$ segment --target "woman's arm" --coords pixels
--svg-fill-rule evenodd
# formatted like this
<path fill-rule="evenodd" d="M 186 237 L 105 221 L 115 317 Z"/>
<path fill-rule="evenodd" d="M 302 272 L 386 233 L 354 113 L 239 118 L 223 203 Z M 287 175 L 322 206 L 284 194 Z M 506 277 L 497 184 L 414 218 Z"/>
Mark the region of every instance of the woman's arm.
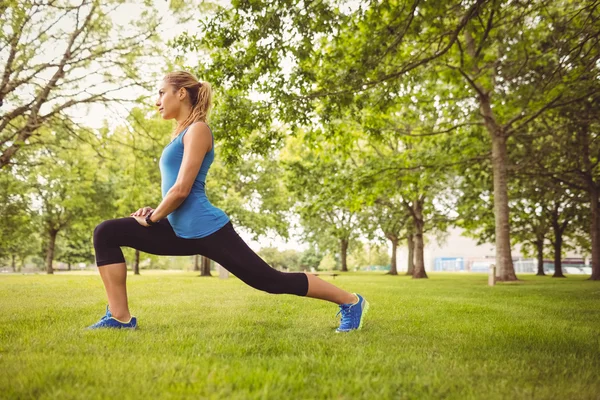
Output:
<path fill-rule="evenodd" d="M 184 150 L 182 162 L 176 182 L 171 188 L 155 210 L 150 218 L 151 221 L 155 222 L 164 218 L 180 206 L 185 200 L 189 194 L 196 178 L 198 174 L 204 158 L 212 144 L 212 136 L 207 125 L 203 123 L 195 123 L 189 127 L 183 138 Z"/>

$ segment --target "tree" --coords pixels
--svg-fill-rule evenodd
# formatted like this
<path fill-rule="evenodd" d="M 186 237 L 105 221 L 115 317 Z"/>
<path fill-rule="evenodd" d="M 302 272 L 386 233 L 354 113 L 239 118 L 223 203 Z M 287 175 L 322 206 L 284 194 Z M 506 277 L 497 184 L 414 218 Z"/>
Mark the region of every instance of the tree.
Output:
<path fill-rule="evenodd" d="M 550 203 L 550 207 L 545 210 L 548 216 L 549 223 L 552 229 L 553 234 L 551 240 L 554 250 L 554 262 L 555 272 L 553 277 L 564 277 L 562 270 L 562 252 L 564 241 L 564 237 L 571 221 L 575 216 L 578 210 L 578 197 L 569 191 L 557 186 L 554 192 L 554 197 Z"/>
<path fill-rule="evenodd" d="M 304 251 L 301 255 L 299 262 L 299 267 L 303 270 L 311 270 L 311 268 L 317 269 L 323 257 L 323 255 L 319 252 L 317 248 L 313 246 Z"/>
<path fill-rule="evenodd" d="M 90 263 L 94 263 L 95 259 L 94 255 L 91 251 L 90 240 L 90 234 L 92 231 L 89 224 L 85 223 L 80 223 L 86 221 L 76 221 L 65 229 L 62 236 L 59 240 L 63 245 L 59 247 L 61 251 L 57 253 L 56 259 L 58 259 L 68 264 L 70 270 L 71 265 L 79 262 Z"/>
<path fill-rule="evenodd" d="M 336 265 L 335 259 L 331 253 L 327 253 L 322 259 L 319 264 L 318 269 L 322 271 L 330 271 L 334 269 Z"/>
<path fill-rule="evenodd" d="M 296 195 L 297 201 L 296 209 L 300 216 L 304 230 L 306 239 L 313 243 L 319 243 L 321 248 L 331 250 L 337 243 L 339 251 L 342 271 L 347 271 L 347 255 L 350 244 L 358 235 L 360 205 L 353 189 L 355 170 L 351 162 L 339 158 L 333 153 L 333 149 L 324 142 L 321 143 L 322 148 L 312 152 L 307 149 L 303 149 L 300 144 L 303 139 L 303 133 L 296 138 L 290 138 L 282 159 L 286 169 L 286 181 L 289 191 Z"/>
<path fill-rule="evenodd" d="M 44 133 L 48 142 L 53 137 L 53 145 L 49 146 L 35 154 L 36 166 L 31 168 L 27 176 L 28 183 L 33 190 L 34 196 L 38 198 L 41 203 L 41 213 L 42 227 L 46 240 L 46 267 L 48 274 L 53 274 L 52 264 L 54 260 L 58 234 L 67 228 L 77 223 L 90 223 L 93 219 L 103 215 L 103 210 L 107 209 L 112 198 L 103 189 L 104 185 L 94 164 L 94 151 L 88 146 L 80 146 L 69 141 L 64 130 L 52 130 Z"/>
<path fill-rule="evenodd" d="M 361 158 L 367 160 L 368 167 L 361 178 L 362 186 L 376 197 L 375 204 L 384 203 L 390 210 L 394 210 L 394 220 L 405 217 L 402 221 L 406 232 L 410 234 L 409 245 L 414 265 L 409 265 L 413 278 L 426 278 L 424 259 L 424 232 L 444 232 L 448 227 L 450 207 L 444 199 L 449 195 L 446 185 L 452 174 L 451 169 L 445 166 L 461 163 L 464 156 L 447 151 L 449 140 L 439 126 L 444 124 L 445 115 L 439 110 L 428 110 L 415 104 L 407 104 L 401 101 L 416 94 L 410 89 L 404 89 L 404 95 L 384 106 L 380 106 L 377 113 L 365 116 L 362 121 L 365 130 L 370 133 L 367 150 L 361 153 Z M 373 112 L 372 107 L 363 109 L 363 113 Z M 400 239 L 399 231 L 391 236 Z M 425 83 L 416 86 L 424 87 Z"/>
<path fill-rule="evenodd" d="M 243 156 L 238 161 L 227 163 L 220 155 L 221 145 L 226 139 L 214 128 L 216 150 L 217 155 L 207 178 L 206 192 L 212 204 L 224 210 L 234 223 L 247 229 L 256 241 L 260 236 L 273 233 L 285 238 L 289 237 L 289 225 L 288 221 L 292 204 L 292 199 L 283 179 L 283 166 L 278 163 L 276 153 L 262 156 L 254 153 L 247 148 L 237 149 Z"/>
<path fill-rule="evenodd" d="M 374 204 L 363 211 L 364 219 L 361 224 L 368 233 L 370 238 L 374 236 L 375 228 L 379 228 L 383 233 L 386 239 L 390 241 L 392 247 L 392 251 L 389 275 L 398 275 L 397 268 L 397 248 L 399 243 L 406 234 L 409 224 L 410 215 L 406 211 L 402 202 L 395 198 L 389 198 L 381 197 L 375 200 Z M 376 227 L 369 227 L 369 225 L 376 225 Z"/>
<path fill-rule="evenodd" d="M 44 145 L 40 132 L 43 126 L 57 126 L 72 127 L 75 123 L 69 111 L 96 103 L 109 103 L 124 99 L 117 96 L 125 89 L 135 87 L 148 87 L 148 79 L 135 68 L 137 59 L 155 52 L 156 32 L 158 22 L 155 10 L 142 1 L 137 3 L 139 14 L 126 22 L 127 29 L 123 29 L 111 20 L 111 13 L 119 11 L 120 1 L 81 0 L 78 4 L 63 0 L 40 2 L 32 0 L 11 0 L 0 7 L 0 57 L 3 61 L 0 65 L 0 107 L 6 110 L 0 117 L 0 170 L 10 164 L 15 154 L 22 149 Z M 57 50 L 48 52 L 39 52 L 40 48 Z M 79 130 L 73 130 L 73 134 L 77 136 Z"/>
<path fill-rule="evenodd" d="M 548 214 L 546 213 L 547 205 L 553 195 L 545 185 L 539 185 L 539 181 L 531 181 L 523 180 L 518 182 L 514 187 L 520 189 L 519 195 L 515 194 L 514 197 L 515 201 L 511 207 L 511 226 L 513 227 L 512 238 L 515 243 L 521 243 L 523 252 L 528 252 L 530 247 L 533 247 L 538 266 L 537 275 L 544 276 L 545 272 L 543 266 L 546 241 L 550 239 Z"/>
<path fill-rule="evenodd" d="M 592 280 L 600 280 L 600 146 L 599 135 L 600 119 L 598 115 L 600 111 L 600 96 L 596 95 L 575 103 L 563 108 L 546 120 L 546 127 L 552 134 L 538 140 L 543 140 L 543 146 L 551 146 L 554 155 L 538 162 L 536 171 L 544 177 L 552 179 L 556 185 L 569 187 L 571 191 L 585 193 L 588 197 L 589 208 L 587 221 L 589 221 L 588 229 L 590 240 L 590 250 L 592 261 Z M 590 81 L 588 85 L 595 85 L 600 87 L 596 81 Z M 554 128 L 549 127 L 550 122 Z"/>
<path fill-rule="evenodd" d="M 3 222 L 0 225 L 0 260 L 7 258 L 11 260 L 11 267 L 16 271 L 16 261 L 19 257 L 23 262 L 26 255 L 32 253 L 37 244 L 36 239 L 35 231 L 39 221 L 32 212 L 29 200 L 29 191 L 20 172 L 17 168 L 11 168 L 11 173 L 7 174 L 0 174 L 0 218 Z"/>
<path fill-rule="evenodd" d="M 210 272 L 210 268 L 211 260 L 208 258 L 204 256 L 201 257 L 202 261 L 202 265 L 200 269 L 201 273 L 201 276 L 212 276 Z"/>
<path fill-rule="evenodd" d="M 458 126 L 472 123 L 475 117 L 484 126 L 489 142 L 495 243 L 499 280 L 516 280 L 511 255 L 509 203 L 509 142 L 514 134 L 522 131 L 546 113 L 593 95 L 599 91 L 594 85 L 585 87 L 576 85 L 598 74 L 598 39 L 597 8 L 593 2 L 480 0 L 467 3 L 456 1 L 405 2 L 402 6 L 390 1 L 348 5 L 335 1 L 292 4 L 281 0 L 259 8 L 252 2 L 236 3 L 232 8 L 220 8 L 197 39 L 187 41 L 211 52 L 212 68 L 219 70 L 219 82 L 231 82 L 239 90 L 252 87 L 268 95 L 268 112 L 276 111 L 281 120 L 314 125 L 315 108 L 324 107 L 326 116 L 343 113 L 360 98 L 359 94 L 375 89 L 396 94 L 399 84 L 408 83 L 424 70 L 431 70 L 446 82 L 442 92 L 450 93 L 455 100 L 463 99 L 470 116 L 456 119 Z M 289 59 L 291 72 L 278 68 L 282 59 Z M 574 84 L 580 88 L 578 93 L 569 90 Z"/>
<path fill-rule="evenodd" d="M 102 151 L 107 154 L 100 161 L 103 178 L 111 183 L 113 195 L 116 199 L 114 203 L 115 209 L 111 209 L 108 218 L 120 218 L 127 217 L 133 212 L 140 208 L 147 206 L 156 208 L 162 199 L 160 183 L 161 179 L 158 163 L 162 149 L 168 144 L 173 122 L 163 120 L 154 110 L 147 107 L 137 107 L 132 109 L 125 123 L 110 131 L 105 127 L 102 138 L 103 144 Z M 140 251 L 135 248 L 133 262 L 131 266 L 133 273 L 139 276 Z"/>
<path fill-rule="evenodd" d="M 449 53 L 449 58 L 445 65 L 458 73 L 471 88 L 478 103 L 483 121 L 492 141 L 492 164 L 494 184 L 494 200 L 496 259 L 500 280 L 516 280 L 513 267 L 510 246 L 508 179 L 507 165 L 508 160 L 507 139 L 550 108 L 558 107 L 563 98 L 568 84 L 580 79 L 580 71 L 571 71 L 563 66 L 559 61 L 564 51 L 580 44 L 568 35 L 578 29 L 573 22 L 569 23 L 557 14 L 556 2 L 523 2 L 507 7 L 500 1 L 495 1 L 478 11 L 477 18 L 471 19 L 465 27 L 462 40 L 458 39 L 453 53 Z M 560 25 L 560 33 L 549 26 Z M 530 20 L 532 14 L 538 16 L 539 20 Z M 529 81 L 527 85 L 522 84 L 526 75 Z M 584 15 L 590 11 L 584 8 L 580 10 Z"/>

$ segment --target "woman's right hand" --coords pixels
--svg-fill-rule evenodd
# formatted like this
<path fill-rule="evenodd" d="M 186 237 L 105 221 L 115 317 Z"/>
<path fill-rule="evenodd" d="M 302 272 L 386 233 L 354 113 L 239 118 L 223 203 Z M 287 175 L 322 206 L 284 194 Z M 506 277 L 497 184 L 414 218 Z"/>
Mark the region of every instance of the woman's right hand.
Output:
<path fill-rule="evenodd" d="M 144 207 L 139 209 L 135 212 L 130 214 L 130 216 L 139 216 L 144 217 L 150 212 L 155 210 L 150 207 Z"/>

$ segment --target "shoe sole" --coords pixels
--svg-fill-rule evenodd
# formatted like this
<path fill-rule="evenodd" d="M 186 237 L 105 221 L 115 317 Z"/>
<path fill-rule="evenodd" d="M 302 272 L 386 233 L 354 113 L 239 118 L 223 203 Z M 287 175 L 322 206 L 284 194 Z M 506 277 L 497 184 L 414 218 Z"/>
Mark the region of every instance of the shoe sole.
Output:
<path fill-rule="evenodd" d="M 92 328 L 89 327 L 85 329 L 89 330 L 108 329 L 119 329 L 136 330 L 137 328 L 137 326 L 133 327 L 108 327 Z"/>
<path fill-rule="evenodd" d="M 362 326 L 364 321 L 364 317 L 368 311 L 369 307 L 369 303 L 363 297 L 363 299 L 365 303 L 365 307 L 363 308 L 359 325 L 360 326 L 356 329 L 359 330 L 363 327 Z"/>
<path fill-rule="evenodd" d="M 346 331 L 341 331 L 337 330 L 334 332 L 338 333 L 341 333 L 350 332 L 354 330 L 359 330 L 362 328 L 364 320 L 364 318 L 369 309 L 369 304 L 367 300 L 363 298 L 364 303 L 365 303 L 364 307 L 362 311 L 361 318 L 359 323 L 359 327 L 355 329 L 353 329 Z"/>

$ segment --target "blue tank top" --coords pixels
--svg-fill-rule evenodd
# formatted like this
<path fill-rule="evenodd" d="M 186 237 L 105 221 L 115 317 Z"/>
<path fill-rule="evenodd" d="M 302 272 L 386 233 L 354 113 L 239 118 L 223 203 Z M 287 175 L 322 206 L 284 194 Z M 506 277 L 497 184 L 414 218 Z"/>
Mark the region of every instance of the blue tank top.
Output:
<path fill-rule="evenodd" d="M 220 209 L 212 205 L 207 198 L 205 190 L 205 183 L 208 171 L 214 159 L 214 137 L 211 129 L 212 143 L 212 149 L 205 155 L 200 169 L 189 194 L 182 204 L 167 217 L 177 237 L 189 239 L 205 237 L 215 232 L 224 226 L 229 221 L 229 217 Z M 159 163 L 161 175 L 161 187 L 163 199 L 175 183 L 182 163 L 184 147 L 183 138 L 189 127 L 184 130 L 164 148 Z"/>

